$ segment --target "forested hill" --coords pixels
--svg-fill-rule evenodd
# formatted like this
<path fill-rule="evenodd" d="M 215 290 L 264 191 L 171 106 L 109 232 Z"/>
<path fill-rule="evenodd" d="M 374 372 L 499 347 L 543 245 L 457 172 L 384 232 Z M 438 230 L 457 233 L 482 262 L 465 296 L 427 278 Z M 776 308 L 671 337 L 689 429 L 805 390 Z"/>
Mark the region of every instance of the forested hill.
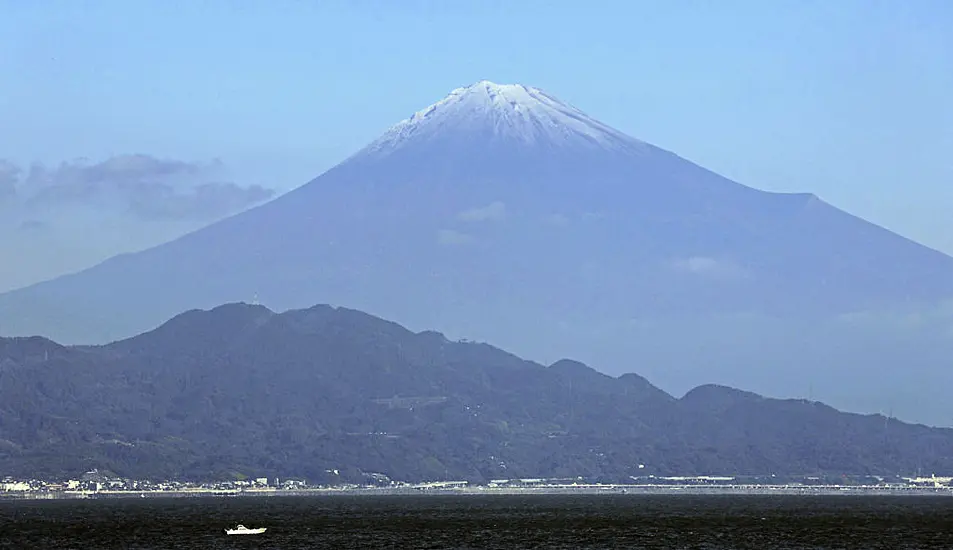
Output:
<path fill-rule="evenodd" d="M 452 342 L 435 332 L 416 333 L 359 311 L 321 306 L 278 314 L 258 305 L 230 304 L 209 311 L 186 311 L 151 332 L 105 346 L 67 347 L 42 338 L 0 338 L 0 475 L 52 478 L 74 476 L 94 468 L 136 478 L 218 479 L 244 475 L 299 476 L 314 482 L 361 479 L 365 473 L 378 472 L 400 480 L 586 476 L 609 481 L 650 474 L 883 474 L 953 471 L 953 431 L 903 423 L 882 417 L 842 413 L 815 401 L 769 399 L 723 386 L 701 386 L 677 400 L 634 373 L 612 378 L 582 364 L 567 359 L 545 367 L 485 344 Z"/>

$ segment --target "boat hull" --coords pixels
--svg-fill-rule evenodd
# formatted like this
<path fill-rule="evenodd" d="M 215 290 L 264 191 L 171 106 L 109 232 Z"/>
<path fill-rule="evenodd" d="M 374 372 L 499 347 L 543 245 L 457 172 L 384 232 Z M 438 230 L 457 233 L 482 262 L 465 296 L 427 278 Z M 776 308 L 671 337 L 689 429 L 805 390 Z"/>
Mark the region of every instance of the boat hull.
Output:
<path fill-rule="evenodd" d="M 258 528 L 254 529 L 226 529 L 225 532 L 228 535 L 245 535 L 260 534 L 265 532 L 268 528 Z"/>

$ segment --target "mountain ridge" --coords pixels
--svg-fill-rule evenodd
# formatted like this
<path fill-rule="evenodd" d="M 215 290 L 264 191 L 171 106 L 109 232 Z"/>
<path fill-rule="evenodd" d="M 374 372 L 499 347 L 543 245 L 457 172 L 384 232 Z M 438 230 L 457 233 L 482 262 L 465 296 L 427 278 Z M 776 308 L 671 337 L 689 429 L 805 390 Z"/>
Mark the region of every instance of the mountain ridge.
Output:
<path fill-rule="evenodd" d="M 319 482 L 359 481 L 372 471 L 405 481 L 452 478 L 479 481 L 501 478 L 578 476 L 619 482 L 633 475 L 906 474 L 920 466 L 938 471 L 953 469 L 953 430 L 907 424 L 878 415 L 843 413 L 816 402 L 771 399 L 711 383 L 676 399 L 633 372 L 613 378 L 574 360 L 563 360 L 545 367 L 486 344 L 451 341 L 432 331 L 416 332 L 356 310 L 323 305 L 277 313 L 255 305 L 230 304 L 207 311 L 190 311 L 174 317 L 153 331 L 104 346 L 59 347 L 56 356 L 39 352 L 56 344 L 43 339 L 0 339 L 0 470 L 13 475 L 56 479 L 74 476 L 93 468 L 137 478 L 223 479 L 241 475 L 296 476 Z"/>

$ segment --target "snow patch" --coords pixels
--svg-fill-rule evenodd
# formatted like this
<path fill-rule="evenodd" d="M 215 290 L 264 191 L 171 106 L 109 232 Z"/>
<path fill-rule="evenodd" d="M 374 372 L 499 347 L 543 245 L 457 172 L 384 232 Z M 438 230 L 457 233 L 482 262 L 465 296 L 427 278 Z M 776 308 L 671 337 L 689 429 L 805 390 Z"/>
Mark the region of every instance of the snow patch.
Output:
<path fill-rule="evenodd" d="M 515 84 L 502 85 L 483 80 L 472 85 L 453 90 L 448 96 L 393 126 L 381 137 L 355 156 L 390 153 L 418 140 L 430 141 L 451 135 L 469 135 L 484 140 L 501 141 L 510 144 L 539 145 L 551 147 L 593 147 L 614 150 L 643 150 L 647 145 L 590 117 L 578 109 L 557 99 L 538 88 Z"/>

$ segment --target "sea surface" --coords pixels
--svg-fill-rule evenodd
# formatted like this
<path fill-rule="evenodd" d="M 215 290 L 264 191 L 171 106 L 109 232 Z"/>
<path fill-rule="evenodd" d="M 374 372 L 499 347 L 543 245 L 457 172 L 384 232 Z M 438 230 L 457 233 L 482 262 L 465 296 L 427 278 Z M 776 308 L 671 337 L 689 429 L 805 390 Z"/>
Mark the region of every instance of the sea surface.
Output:
<path fill-rule="evenodd" d="M 0 548 L 31 549 L 349 549 L 545 548 L 550 549 L 618 548 L 727 549 L 953 549 L 953 497 L 775 496 L 658 496 L 636 495 L 508 496 L 277 497 L 23 501 L 0 501 Z M 226 536 L 223 529 L 238 524 L 269 529 L 262 535 Z"/>

